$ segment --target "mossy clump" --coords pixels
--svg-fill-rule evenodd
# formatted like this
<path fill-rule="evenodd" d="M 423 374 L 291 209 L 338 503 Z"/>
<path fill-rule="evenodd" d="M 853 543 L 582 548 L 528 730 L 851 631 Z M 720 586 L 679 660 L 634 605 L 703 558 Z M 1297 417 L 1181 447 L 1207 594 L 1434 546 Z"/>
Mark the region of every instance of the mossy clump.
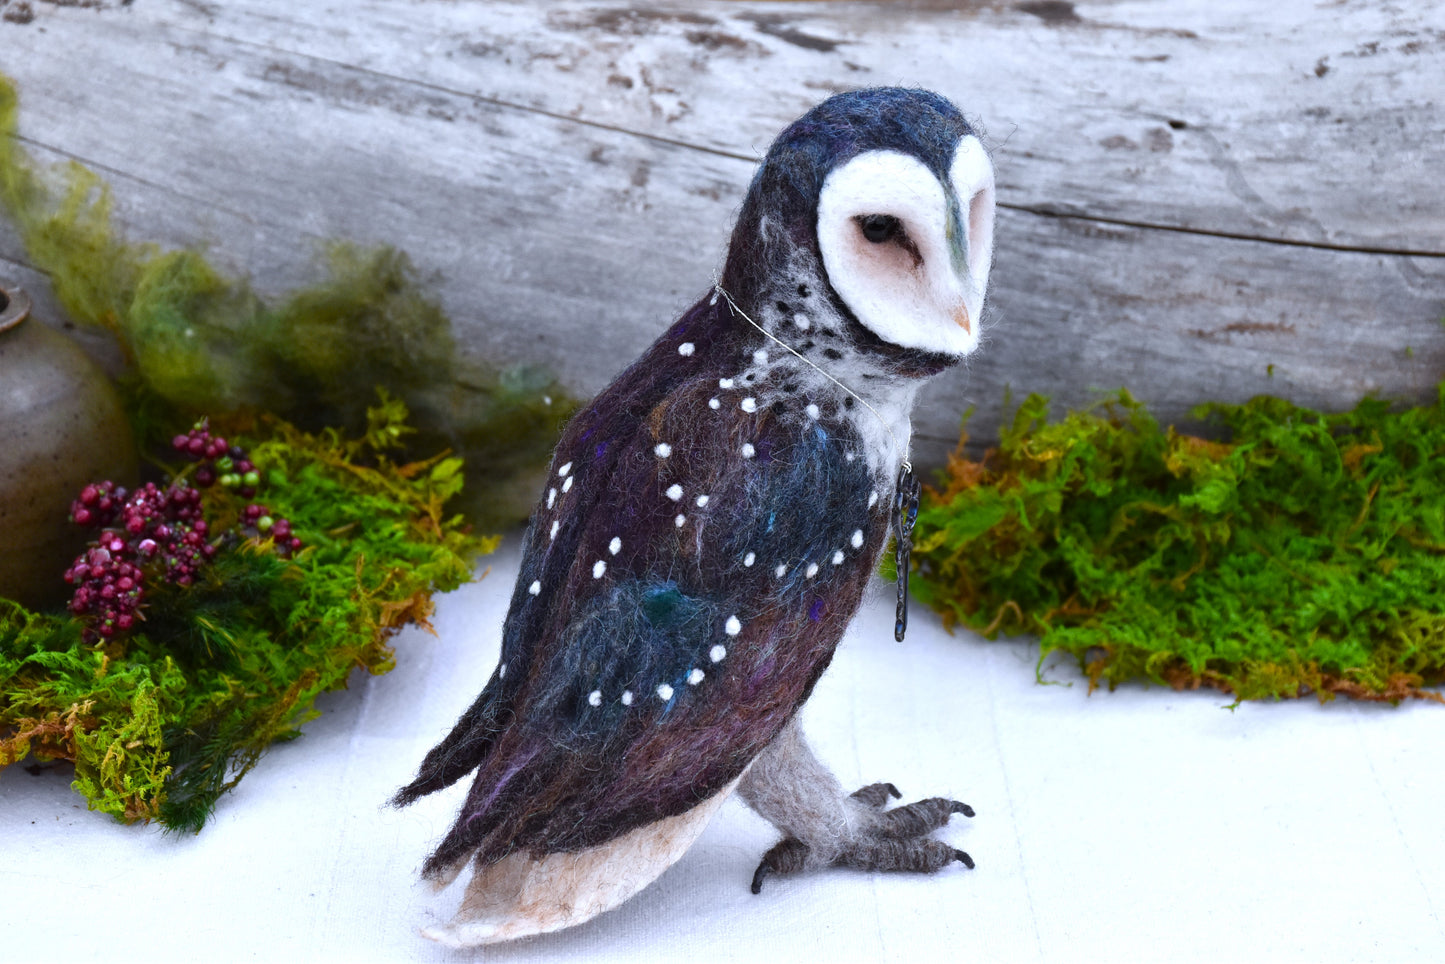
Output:
<path fill-rule="evenodd" d="M 47 168 L 34 163 L 16 137 L 18 102 L 14 86 L 0 75 L 0 201 L 20 233 L 32 262 L 49 275 L 57 297 L 74 321 L 113 333 L 133 374 L 124 382 L 142 443 L 163 443 L 176 428 L 202 415 L 267 412 L 311 431 L 333 426 L 359 433 L 378 386 L 404 401 L 413 415 L 412 456 L 448 447 L 465 457 L 469 483 L 463 507 L 476 522 L 489 526 L 522 520 L 536 495 L 535 474 L 546 464 L 560 428 L 576 405 L 548 373 L 531 366 L 496 368 L 464 357 L 453 338 L 452 325 L 405 254 L 391 247 L 365 248 L 339 241 L 323 246 L 321 282 L 270 304 L 245 281 L 225 275 L 200 250 L 169 250 L 128 241 L 114 228 L 110 189 L 95 173 L 74 162 Z"/>
<path fill-rule="evenodd" d="M 1220 442 L 1164 430 L 1127 392 L 1099 408 L 1049 422 L 1047 399 L 1030 395 L 994 449 L 977 462 L 955 454 L 940 490 L 927 490 L 915 533 L 915 595 L 944 614 L 992 638 L 999 632 L 1038 634 L 1044 659 L 1057 651 L 1073 655 L 1093 686 L 1141 679 L 1183 688 L 1212 686 L 1242 699 L 1345 696 L 1394 702 L 1410 697 L 1442 699 L 1427 688 L 1445 680 L 1445 387 L 1435 405 L 1401 410 L 1369 398 L 1345 414 L 1325 414 L 1265 396 L 1243 405 L 1208 404 L 1193 414 L 1222 428 Z"/>
<path fill-rule="evenodd" d="M 264 496 L 273 511 L 286 517 L 306 548 L 285 559 L 265 539 L 227 540 L 192 587 L 161 584 L 148 593 L 144 621 L 126 637 L 87 644 L 81 623 L 68 617 L 27 611 L 12 601 L 0 600 L 0 768 L 28 757 L 69 760 L 75 766 L 75 787 L 94 808 L 126 821 L 155 820 L 174 830 L 198 831 L 222 794 L 233 787 L 272 742 L 297 736 L 319 693 L 344 686 L 355 667 L 382 674 L 394 665 L 388 639 L 405 624 L 427 625 L 432 593 L 453 589 L 469 579 L 474 556 L 494 549 L 496 538 L 480 538 L 443 507 L 462 487 L 461 460 L 449 456 L 411 463 L 392 460 L 407 439 L 406 408 L 394 399 L 369 410 L 367 431 L 353 439 L 334 429 L 312 435 L 275 418 L 239 418 L 224 426 L 229 436 L 244 441 L 264 480 Z M 203 508 L 214 532 L 233 527 L 248 500 L 219 484 L 203 490 Z"/>

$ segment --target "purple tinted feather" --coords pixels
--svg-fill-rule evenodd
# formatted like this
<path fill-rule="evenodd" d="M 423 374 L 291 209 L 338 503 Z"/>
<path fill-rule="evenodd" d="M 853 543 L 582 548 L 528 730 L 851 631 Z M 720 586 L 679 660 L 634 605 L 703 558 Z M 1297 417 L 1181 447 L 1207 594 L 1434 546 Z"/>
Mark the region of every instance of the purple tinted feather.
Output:
<path fill-rule="evenodd" d="M 523 753 L 503 774 L 493 787 L 482 804 L 466 816 L 463 822 L 469 824 L 474 820 L 484 815 L 489 809 L 508 782 L 532 760 L 540 749 L 540 746 L 534 746 Z"/>

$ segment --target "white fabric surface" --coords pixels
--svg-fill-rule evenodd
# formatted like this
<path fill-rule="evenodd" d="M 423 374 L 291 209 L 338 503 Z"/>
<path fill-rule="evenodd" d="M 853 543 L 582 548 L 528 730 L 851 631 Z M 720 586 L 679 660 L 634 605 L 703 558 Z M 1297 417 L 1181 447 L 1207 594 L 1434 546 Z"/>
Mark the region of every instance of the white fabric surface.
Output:
<path fill-rule="evenodd" d="M 0 772 L 0 961 L 380 960 L 623 961 L 1244 960 L 1445 960 L 1444 707 L 1416 703 L 1399 708 L 1307 701 L 1226 708 L 1220 695 L 1132 687 L 1089 695 L 1069 665 L 1045 674 L 1072 685 L 1037 685 L 1032 644 L 945 634 L 932 614 L 915 606 L 906 643 L 892 641 L 891 586 L 880 584 L 804 712 L 805 729 L 819 754 L 848 786 L 890 779 L 911 799 L 948 793 L 977 807 L 976 820 L 958 818 L 943 834 L 978 860 L 974 872 L 956 865 L 932 878 L 834 871 L 767 883 L 760 897 L 747 892 L 752 871 L 775 832 L 737 801 L 729 801 L 695 847 L 659 881 L 621 908 L 571 931 L 470 953 L 450 952 L 418 936 L 419 925 L 450 916 L 460 889 L 434 896 L 413 882 L 421 860 L 446 828 L 464 790 L 460 785 L 399 812 L 383 805 L 478 691 L 495 664 L 501 624 L 517 563 L 514 537 L 483 580 L 440 600 L 436 639 L 412 630 L 396 638 L 399 667 L 386 677 L 354 677 L 350 690 L 329 696 L 301 739 L 271 750 L 200 835 L 177 838 L 89 813 L 61 771 L 34 776 L 17 767 Z"/>

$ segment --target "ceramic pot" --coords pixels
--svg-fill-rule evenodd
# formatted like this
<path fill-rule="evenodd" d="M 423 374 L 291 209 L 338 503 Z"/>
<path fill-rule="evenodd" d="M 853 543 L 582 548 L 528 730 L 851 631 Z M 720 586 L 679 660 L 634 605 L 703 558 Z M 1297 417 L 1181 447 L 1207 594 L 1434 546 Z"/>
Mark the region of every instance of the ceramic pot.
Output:
<path fill-rule="evenodd" d="M 14 599 L 33 609 L 61 607 L 69 594 L 61 576 L 91 535 L 68 522 L 70 503 L 87 482 L 109 479 L 130 488 L 137 477 L 137 457 L 129 424 L 115 389 L 108 378 L 71 339 L 35 320 L 27 321 L 31 300 L 21 289 L 0 287 L 0 597 Z"/>

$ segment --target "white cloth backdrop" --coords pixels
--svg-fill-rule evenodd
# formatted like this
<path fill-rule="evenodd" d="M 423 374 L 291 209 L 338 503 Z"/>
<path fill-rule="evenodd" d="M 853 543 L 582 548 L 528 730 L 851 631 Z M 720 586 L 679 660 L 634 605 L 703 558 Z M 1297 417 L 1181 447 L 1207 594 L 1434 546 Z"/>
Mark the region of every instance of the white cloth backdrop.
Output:
<path fill-rule="evenodd" d="M 681 862 L 624 907 L 573 930 L 474 953 L 450 952 L 419 937 L 418 926 L 452 912 L 459 888 L 434 896 L 413 881 L 421 859 L 447 826 L 465 788 L 457 787 L 400 812 L 383 804 L 480 689 L 496 662 L 501 622 L 518 562 L 512 537 L 485 578 L 439 601 L 436 638 L 411 630 L 397 638 L 398 668 L 386 677 L 355 676 L 348 691 L 328 696 L 302 738 L 268 752 L 199 836 L 170 837 L 151 827 L 125 827 L 88 811 L 63 772 L 0 772 L 0 961 L 498 960 L 679 961 L 1445 960 L 1445 763 L 1445 707 L 1417 703 L 1399 708 L 1307 701 L 1226 708 L 1220 695 L 1132 687 L 1090 695 L 1069 664 L 1045 672 L 1058 686 L 1034 682 L 1034 645 L 946 634 L 932 614 L 915 607 L 906 643 L 892 641 L 891 586 L 880 584 L 804 712 L 805 731 L 846 786 L 889 779 L 910 798 L 950 793 L 979 811 L 943 832 L 978 860 L 974 872 L 956 865 L 932 878 L 835 871 L 767 882 L 761 897 L 747 892 L 752 871 L 775 831 L 734 799 Z"/>

